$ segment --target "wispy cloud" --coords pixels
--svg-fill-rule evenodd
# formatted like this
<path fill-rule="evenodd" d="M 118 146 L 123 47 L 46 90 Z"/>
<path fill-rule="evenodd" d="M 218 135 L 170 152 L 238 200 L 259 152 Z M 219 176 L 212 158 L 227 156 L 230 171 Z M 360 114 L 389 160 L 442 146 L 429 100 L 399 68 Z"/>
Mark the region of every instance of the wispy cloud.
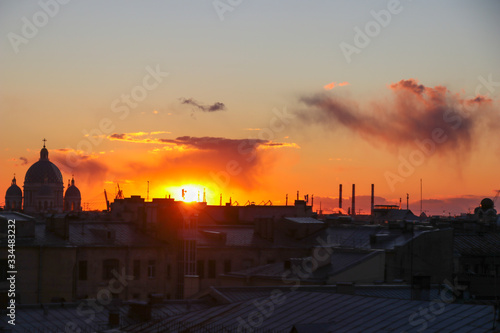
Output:
<path fill-rule="evenodd" d="M 162 144 L 161 139 L 153 137 L 162 134 L 168 134 L 171 132 L 163 131 L 157 131 L 153 132 L 141 132 L 119 133 L 114 133 L 106 137 L 110 140 L 115 141 L 122 141 L 135 143 L 158 144 Z"/>
<path fill-rule="evenodd" d="M 392 98 L 388 100 L 376 100 L 371 102 L 369 110 L 362 109 L 354 100 L 344 97 L 323 93 L 310 96 L 303 96 L 299 99 L 307 108 L 298 112 L 298 116 L 306 123 L 318 123 L 328 128 L 339 127 L 344 127 L 356 133 L 373 144 L 382 143 L 399 147 L 404 146 L 414 146 L 417 141 L 422 142 L 432 137 L 437 129 L 446 140 L 439 144 L 435 144 L 435 151 L 440 154 L 455 153 L 462 156 L 465 152 L 469 152 L 474 142 L 488 131 L 495 131 L 500 130 L 500 115 L 491 109 L 492 100 L 484 96 L 478 96 L 472 99 L 465 99 L 461 95 L 452 93 L 444 86 L 429 87 L 419 84 L 417 80 L 411 79 L 401 81 L 388 86 L 392 93 Z M 468 112 L 467 105 L 475 108 L 474 112 Z"/>
<path fill-rule="evenodd" d="M 349 82 L 345 82 L 347 81 L 336 84 L 338 83 L 334 82 L 332 82 L 324 86 L 324 89 L 327 90 L 331 90 L 335 88 L 335 87 L 339 87 L 349 85 Z"/>
<path fill-rule="evenodd" d="M 104 182 L 106 175 L 109 170 L 108 166 L 99 159 L 104 155 L 98 154 L 87 155 L 79 151 L 71 149 L 56 149 L 51 157 L 51 158 L 64 174 L 74 174 L 77 182 L 81 183 L 85 182 L 87 184 L 98 184 Z"/>
<path fill-rule="evenodd" d="M 210 105 L 204 105 L 198 102 L 191 98 L 185 99 L 187 98 L 180 98 L 181 104 L 184 104 L 191 105 L 204 112 L 211 112 L 222 111 L 226 109 L 224 103 L 220 102 L 215 102 L 214 104 Z"/>

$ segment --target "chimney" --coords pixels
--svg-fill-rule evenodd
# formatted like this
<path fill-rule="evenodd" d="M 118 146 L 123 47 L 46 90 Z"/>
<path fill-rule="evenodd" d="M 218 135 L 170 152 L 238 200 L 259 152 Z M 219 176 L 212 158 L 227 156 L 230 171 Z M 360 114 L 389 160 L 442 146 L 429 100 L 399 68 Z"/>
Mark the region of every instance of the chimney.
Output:
<path fill-rule="evenodd" d="M 352 205 L 351 214 L 353 215 L 357 214 L 355 212 L 355 184 L 353 184 L 352 187 Z"/>
<path fill-rule="evenodd" d="M 339 187 L 339 209 L 342 209 L 342 184 L 340 184 Z"/>
<path fill-rule="evenodd" d="M 374 184 L 371 184 L 371 215 L 373 215 L 374 209 Z"/>

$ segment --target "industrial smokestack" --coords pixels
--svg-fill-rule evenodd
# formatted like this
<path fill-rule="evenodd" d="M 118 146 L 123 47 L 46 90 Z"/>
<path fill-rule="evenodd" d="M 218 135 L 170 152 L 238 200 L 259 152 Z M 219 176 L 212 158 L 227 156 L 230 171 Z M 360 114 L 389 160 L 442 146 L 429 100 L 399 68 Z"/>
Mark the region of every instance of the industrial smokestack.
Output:
<path fill-rule="evenodd" d="M 374 184 L 371 184 L 371 215 L 373 215 L 374 211 Z"/>
<path fill-rule="evenodd" d="M 354 215 L 355 215 L 355 184 L 353 184 L 352 187 L 352 205 L 351 214 Z"/>
<path fill-rule="evenodd" d="M 341 211 L 342 207 L 342 184 L 340 184 L 339 187 L 339 208 Z"/>

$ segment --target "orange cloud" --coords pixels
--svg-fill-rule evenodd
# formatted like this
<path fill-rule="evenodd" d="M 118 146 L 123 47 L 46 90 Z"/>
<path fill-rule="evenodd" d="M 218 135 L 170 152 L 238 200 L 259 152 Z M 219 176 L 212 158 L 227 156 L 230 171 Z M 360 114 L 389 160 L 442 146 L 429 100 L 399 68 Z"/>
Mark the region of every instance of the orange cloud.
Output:
<path fill-rule="evenodd" d="M 349 85 L 349 82 L 345 81 L 343 82 L 342 82 L 337 85 L 336 82 L 333 82 L 326 85 L 324 87 L 325 90 L 331 90 L 335 88 L 337 86 L 344 86 Z"/>
<path fill-rule="evenodd" d="M 500 116 L 492 106 L 492 100 L 483 96 L 478 96 L 471 99 L 463 99 L 461 95 L 453 94 L 444 86 L 428 87 L 418 83 L 414 78 L 393 83 L 389 87 L 393 93 L 392 99 L 372 101 L 369 112 L 362 110 L 355 100 L 343 97 L 333 96 L 324 93 L 300 98 L 307 107 L 307 111 L 298 112 L 299 117 L 306 123 L 317 123 L 328 127 L 339 126 L 349 129 L 373 144 L 381 142 L 390 146 L 403 147 L 414 146 L 423 147 L 429 151 L 445 155 L 451 153 L 458 157 L 462 157 L 469 152 L 480 137 L 485 135 L 489 131 L 498 131 L 500 127 Z M 486 125 L 484 119 L 489 119 Z M 432 138 L 435 142 L 429 143 Z"/>

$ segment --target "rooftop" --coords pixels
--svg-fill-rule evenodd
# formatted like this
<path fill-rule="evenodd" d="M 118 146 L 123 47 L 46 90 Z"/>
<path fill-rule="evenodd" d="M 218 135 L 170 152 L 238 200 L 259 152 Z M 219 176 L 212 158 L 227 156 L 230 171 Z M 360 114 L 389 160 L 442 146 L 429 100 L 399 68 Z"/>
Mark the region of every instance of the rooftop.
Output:
<path fill-rule="evenodd" d="M 215 306 L 208 309 L 194 311 L 140 326 L 134 325 L 120 329 L 123 332 L 146 332 L 171 331 L 208 332 L 234 332 L 243 330 L 257 332 L 290 332 L 295 325 L 321 325 L 325 332 L 413 332 L 424 329 L 428 332 L 486 332 L 491 329 L 493 321 L 493 310 L 491 306 L 440 303 L 439 311 L 434 310 L 436 305 L 428 301 L 415 301 L 318 292 L 296 291 L 283 292 L 277 289 L 266 295 L 239 302 Z M 422 313 L 422 309 L 428 309 L 426 318 Z"/>

